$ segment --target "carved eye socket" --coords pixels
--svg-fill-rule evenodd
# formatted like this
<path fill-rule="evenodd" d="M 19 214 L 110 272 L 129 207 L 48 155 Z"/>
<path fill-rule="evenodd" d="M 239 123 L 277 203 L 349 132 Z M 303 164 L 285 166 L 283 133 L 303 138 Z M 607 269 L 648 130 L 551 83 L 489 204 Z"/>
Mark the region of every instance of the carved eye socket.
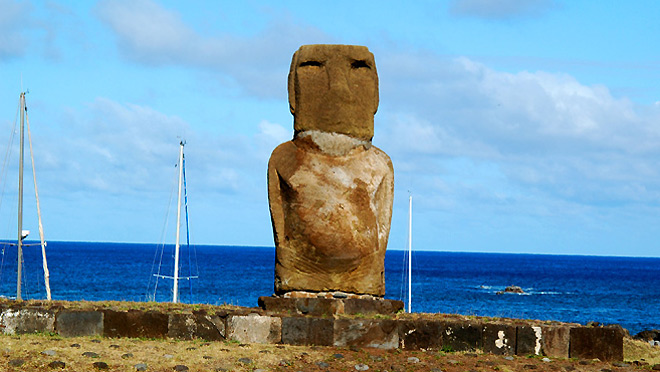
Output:
<path fill-rule="evenodd" d="M 356 60 L 351 63 L 351 67 L 354 69 L 364 68 L 369 69 L 371 68 L 368 63 L 364 60 Z"/>
<path fill-rule="evenodd" d="M 310 60 L 308 61 L 304 61 L 300 63 L 299 67 L 304 67 L 308 66 L 315 67 L 321 67 L 323 64 L 319 61 L 314 60 Z"/>

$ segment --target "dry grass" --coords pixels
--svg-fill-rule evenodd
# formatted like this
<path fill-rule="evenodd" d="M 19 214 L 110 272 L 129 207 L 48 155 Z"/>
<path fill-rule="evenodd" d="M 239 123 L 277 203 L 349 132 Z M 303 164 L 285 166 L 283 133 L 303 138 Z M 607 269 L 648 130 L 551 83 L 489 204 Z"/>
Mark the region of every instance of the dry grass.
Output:
<path fill-rule="evenodd" d="M 446 353 L 436 350 L 418 351 L 388 350 L 278 345 L 240 345 L 235 342 L 221 342 L 160 340 L 95 338 L 90 337 L 62 338 L 58 336 L 41 334 L 12 336 L 0 334 L 0 371 L 58 371 L 63 369 L 49 367 L 49 363 L 62 360 L 66 365 L 63 371 L 98 372 L 93 362 L 105 362 L 108 366 L 107 371 L 135 371 L 135 364 L 144 363 L 148 366 L 147 371 L 174 371 L 175 365 L 185 365 L 192 371 L 253 371 L 260 369 L 267 371 L 356 371 L 355 366 L 362 363 L 370 367 L 369 371 L 429 371 L 437 368 L 445 372 L 482 371 L 502 371 L 517 372 L 533 370 L 548 371 L 566 371 L 572 367 L 579 371 L 621 370 L 619 366 L 599 361 L 585 361 L 554 359 L 548 362 L 539 357 L 519 357 L 507 358 L 490 354 L 460 353 Z M 624 346 L 626 361 L 643 360 L 652 365 L 660 362 L 660 348 L 653 348 L 643 342 L 626 339 Z M 649 370 L 650 366 L 631 365 L 626 369 Z M 11 367 L 10 362 L 17 359 L 25 360 L 21 366 Z M 98 358 L 83 356 L 86 351 L 98 354 Z M 55 351 L 54 357 L 42 353 L 48 350 Z M 241 358 L 248 358 L 251 362 L 246 364 Z M 409 358 L 417 358 L 416 363 Z"/>
<path fill-rule="evenodd" d="M 660 364 L 660 347 L 652 346 L 647 342 L 624 337 L 624 360 L 629 361 L 643 361 L 651 365 Z"/>

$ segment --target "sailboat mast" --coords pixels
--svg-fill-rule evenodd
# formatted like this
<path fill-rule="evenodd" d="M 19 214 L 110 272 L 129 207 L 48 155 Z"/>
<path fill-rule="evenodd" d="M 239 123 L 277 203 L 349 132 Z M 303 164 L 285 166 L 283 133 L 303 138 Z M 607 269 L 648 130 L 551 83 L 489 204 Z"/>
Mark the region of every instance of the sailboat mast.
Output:
<path fill-rule="evenodd" d="M 178 290 L 179 270 L 180 231 L 181 209 L 182 183 L 183 173 L 183 153 L 184 143 L 182 140 L 180 143 L 179 166 L 179 179 L 178 188 L 177 211 L 177 226 L 176 230 L 175 253 L 174 271 L 173 298 L 172 302 L 177 304 L 178 300 Z"/>
<path fill-rule="evenodd" d="M 409 195 L 409 209 L 408 232 L 408 313 L 411 313 L 411 308 L 412 286 L 411 288 L 412 282 L 412 195 Z"/>
<path fill-rule="evenodd" d="M 23 199 L 23 173 L 24 151 L 24 124 L 26 107 L 25 100 L 25 94 L 23 91 L 20 95 L 20 144 L 19 167 L 18 201 L 18 232 L 17 245 L 18 249 L 17 258 L 18 263 L 17 276 L 17 292 L 16 299 L 21 302 L 22 299 L 21 295 L 22 263 L 22 240 L 23 236 L 22 227 Z"/>
<path fill-rule="evenodd" d="M 34 160 L 34 156 L 31 138 L 30 123 L 28 114 L 26 110 L 25 115 L 25 119 L 27 130 L 31 161 L 36 203 L 38 219 L 38 224 L 42 255 L 42 265 L 44 273 L 44 278 L 47 301 L 52 301 L 51 293 L 49 281 L 49 273 L 46 254 L 46 245 L 43 228 L 41 213 L 35 166 Z"/>

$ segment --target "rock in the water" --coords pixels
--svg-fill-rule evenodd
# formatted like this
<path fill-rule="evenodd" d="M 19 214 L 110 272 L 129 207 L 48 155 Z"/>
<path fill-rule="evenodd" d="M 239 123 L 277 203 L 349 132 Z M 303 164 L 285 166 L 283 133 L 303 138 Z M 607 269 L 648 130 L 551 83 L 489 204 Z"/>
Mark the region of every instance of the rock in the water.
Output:
<path fill-rule="evenodd" d="M 275 292 L 280 295 L 293 291 L 327 292 L 332 291 L 379 296 L 384 296 L 384 257 L 389 234 L 393 199 L 393 167 L 390 159 L 384 152 L 372 145 L 374 115 L 378 106 L 378 81 L 373 54 L 366 47 L 345 45 L 304 45 L 294 54 L 289 75 L 289 104 L 294 117 L 294 139 L 279 146 L 272 153 L 268 166 L 268 195 L 276 249 Z"/>
<path fill-rule="evenodd" d="M 408 357 L 407 361 L 410 363 L 419 363 L 420 361 L 420 359 L 416 357 Z"/>
<path fill-rule="evenodd" d="M 125 359 L 132 358 L 134 355 L 131 353 L 126 353 L 120 356 L 122 357 L 120 358 Z"/>
<path fill-rule="evenodd" d="M 145 363 L 139 363 L 134 366 L 134 367 L 136 370 L 137 371 L 146 371 L 147 369 L 147 364 Z"/>
<path fill-rule="evenodd" d="M 315 364 L 321 368 L 328 368 L 329 366 L 330 365 L 326 362 L 320 361 Z"/>
<path fill-rule="evenodd" d="M 513 286 L 510 286 L 506 287 L 504 291 L 498 291 L 497 294 L 511 293 L 520 294 L 525 294 L 524 290 L 520 287 L 511 285 Z"/>
<path fill-rule="evenodd" d="M 249 358 L 248 358 L 242 357 L 244 358 L 240 358 L 239 357 L 238 362 L 245 364 L 251 364 L 252 362 L 253 361 Z"/>
<path fill-rule="evenodd" d="M 178 372 L 182 372 L 189 371 L 189 368 L 187 366 L 183 365 L 175 365 L 174 370 L 174 371 Z"/>
<path fill-rule="evenodd" d="M 59 369 L 63 369 L 67 366 L 66 365 L 64 362 L 60 361 L 53 361 L 48 364 L 48 367 L 52 369 L 59 368 Z"/>
<path fill-rule="evenodd" d="M 57 355 L 56 351 L 52 350 L 46 350 L 41 352 L 42 355 L 53 356 Z"/>
<path fill-rule="evenodd" d="M 359 364 L 357 364 L 354 366 L 355 370 L 360 371 L 365 371 L 369 370 L 369 366 L 365 364 L 361 363 Z"/>
<path fill-rule="evenodd" d="M 91 358 L 99 358 L 99 355 L 97 353 L 93 352 L 85 352 L 81 355 L 83 356 Z"/>

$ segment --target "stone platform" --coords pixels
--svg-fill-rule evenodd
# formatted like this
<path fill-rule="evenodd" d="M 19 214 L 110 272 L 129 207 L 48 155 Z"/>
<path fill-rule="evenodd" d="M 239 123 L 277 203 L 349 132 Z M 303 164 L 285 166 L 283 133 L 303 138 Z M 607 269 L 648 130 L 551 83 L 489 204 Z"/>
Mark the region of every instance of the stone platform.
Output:
<path fill-rule="evenodd" d="M 402 301 L 386 299 L 339 298 L 294 298 L 272 297 L 259 297 L 258 302 L 259 307 L 264 310 L 269 312 L 316 316 L 345 314 L 352 315 L 358 314 L 367 315 L 394 315 L 403 310 L 404 306 Z"/>
<path fill-rule="evenodd" d="M 302 345 L 321 345 L 371 347 L 387 349 L 441 349 L 447 351 L 477 351 L 505 355 L 542 355 L 557 358 L 599 359 L 603 361 L 622 361 L 624 332 L 618 327 L 589 327 L 573 324 L 499 318 L 486 318 L 439 314 L 397 314 L 367 313 L 341 314 L 334 312 L 339 306 L 336 302 L 329 307 L 325 301 L 270 301 L 266 296 L 262 302 L 266 308 L 275 303 L 280 307 L 275 311 L 253 308 L 201 305 L 181 305 L 142 303 L 123 303 L 119 306 L 90 302 L 19 302 L 0 299 L 0 333 L 15 334 L 39 332 L 58 334 L 65 337 L 84 336 L 201 339 L 212 341 L 234 340 L 243 343 L 264 343 Z"/>

